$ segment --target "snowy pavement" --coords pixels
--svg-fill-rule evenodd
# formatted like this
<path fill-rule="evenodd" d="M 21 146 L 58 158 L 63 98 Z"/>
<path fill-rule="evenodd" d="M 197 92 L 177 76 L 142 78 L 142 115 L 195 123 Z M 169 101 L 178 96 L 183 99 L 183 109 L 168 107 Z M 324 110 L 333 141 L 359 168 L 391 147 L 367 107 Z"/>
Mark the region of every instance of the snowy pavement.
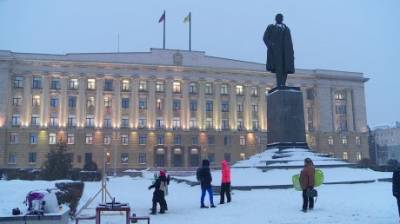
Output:
<path fill-rule="evenodd" d="M 233 224 L 282 223 L 286 224 L 305 223 L 318 223 L 353 224 L 360 223 L 383 224 L 399 223 L 395 201 L 391 194 L 391 183 L 382 183 L 324 186 L 319 188 L 319 197 L 314 211 L 305 214 L 300 212 L 301 204 L 301 193 L 292 189 L 282 190 L 268 190 L 234 191 L 232 203 L 218 206 L 214 209 L 199 209 L 199 187 L 191 187 L 183 183 L 171 182 L 167 199 L 169 209 L 168 214 L 151 216 L 152 223 L 169 224 L 187 223 L 196 224 L 228 223 Z M 146 190 L 151 182 L 151 174 L 143 178 L 119 177 L 109 179 L 109 190 L 118 201 L 130 203 L 131 207 L 137 215 L 147 215 L 151 206 L 152 191 Z M 22 205 L 26 192 L 33 189 L 40 189 L 53 187 L 55 182 L 37 181 L 15 181 L 0 181 L 0 213 L 10 212 L 12 208 Z M 101 183 L 85 183 L 84 195 L 81 200 L 81 205 L 99 189 Z M 123 216 L 103 216 L 102 224 L 122 224 Z M 80 222 L 84 224 L 94 223 L 94 221 Z M 94 212 L 87 209 L 86 213 L 93 214 Z M 218 203 L 218 196 L 214 200 Z"/>

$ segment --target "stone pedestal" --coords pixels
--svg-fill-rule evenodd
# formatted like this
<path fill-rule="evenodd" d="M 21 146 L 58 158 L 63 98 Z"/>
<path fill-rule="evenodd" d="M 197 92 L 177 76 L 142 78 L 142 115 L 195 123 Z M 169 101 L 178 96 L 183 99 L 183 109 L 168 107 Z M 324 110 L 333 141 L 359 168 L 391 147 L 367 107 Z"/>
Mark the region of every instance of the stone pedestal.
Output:
<path fill-rule="evenodd" d="M 268 142 L 268 148 L 277 148 L 281 149 L 288 148 L 308 148 L 306 140 L 304 116 L 303 97 L 300 88 L 294 87 L 286 87 L 282 88 L 276 88 L 269 91 L 267 97 L 267 108 Z"/>

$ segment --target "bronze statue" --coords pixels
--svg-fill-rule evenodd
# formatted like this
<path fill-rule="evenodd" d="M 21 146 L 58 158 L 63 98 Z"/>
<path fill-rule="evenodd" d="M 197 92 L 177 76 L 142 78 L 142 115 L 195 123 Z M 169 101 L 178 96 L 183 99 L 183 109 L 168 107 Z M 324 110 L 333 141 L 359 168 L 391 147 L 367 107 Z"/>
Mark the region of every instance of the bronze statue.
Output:
<path fill-rule="evenodd" d="M 277 87 L 281 88 L 286 86 L 287 75 L 295 73 L 294 62 L 294 54 L 292 41 L 291 37 L 290 30 L 283 22 L 283 14 L 277 14 L 275 18 L 276 24 L 270 24 L 265 31 L 263 39 L 265 44 L 267 47 L 267 59 L 266 70 L 276 74 L 277 83 Z"/>

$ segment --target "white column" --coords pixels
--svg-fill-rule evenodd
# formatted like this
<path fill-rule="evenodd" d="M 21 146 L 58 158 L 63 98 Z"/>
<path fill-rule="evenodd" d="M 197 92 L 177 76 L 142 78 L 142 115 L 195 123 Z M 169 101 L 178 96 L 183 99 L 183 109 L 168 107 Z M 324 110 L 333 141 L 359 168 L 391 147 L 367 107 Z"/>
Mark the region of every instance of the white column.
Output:
<path fill-rule="evenodd" d="M 231 83 L 231 84 L 229 87 L 230 102 L 229 115 L 229 122 L 231 130 L 237 130 L 237 110 L 236 91 L 236 85 L 235 83 Z"/>
<path fill-rule="evenodd" d="M 266 131 L 267 130 L 266 125 L 267 116 L 265 115 L 267 114 L 266 107 L 266 87 L 264 86 L 259 86 L 259 96 L 258 107 L 259 111 L 258 113 L 258 117 L 260 128 L 262 131 Z"/>
<path fill-rule="evenodd" d="M 220 130 L 221 128 L 221 108 L 220 89 L 220 84 L 222 84 L 218 81 L 215 81 L 213 87 L 214 87 L 213 91 L 214 95 L 214 99 L 213 118 L 213 123 L 214 127 L 216 130 Z"/>
<path fill-rule="evenodd" d="M 103 94 L 104 86 L 104 79 L 102 78 L 97 78 L 96 81 L 96 99 L 95 120 L 97 121 L 97 125 L 99 126 L 103 126 L 103 122 L 104 106 L 104 98 Z"/>
<path fill-rule="evenodd" d="M 353 94 L 351 89 L 346 89 L 346 118 L 348 127 L 348 131 L 355 131 L 354 123 L 353 110 Z"/>
<path fill-rule="evenodd" d="M 171 129 L 172 127 L 172 117 L 173 113 L 172 108 L 172 84 L 173 80 L 171 79 L 167 79 L 165 83 L 166 85 L 165 92 L 166 90 L 166 95 L 164 107 L 164 114 L 165 124 L 167 129 Z"/>
<path fill-rule="evenodd" d="M 30 124 L 32 114 L 32 94 L 31 90 L 32 84 L 32 76 L 30 75 L 28 75 L 24 77 L 24 89 L 23 104 L 23 108 L 22 112 L 24 116 L 23 121 L 24 125 L 29 126 Z"/>
<path fill-rule="evenodd" d="M 67 125 L 68 115 L 68 105 L 67 86 L 67 76 L 66 78 L 64 73 L 60 78 L 60 89 L 61 93 L 60 100 L 60 108 L 59 119 L 61 126 L 65 127 Z"/>
<path fill-rule="evenodd" d="M 186 80 L 183 80 L 181 85 L 183 98 L 182 105 L 182 109 L 181 107 L 182 113 L 182 126 L 185 130 L 189 129 L 190 114 L 190 110 L 189 91 L 189 81 L 185 79 Z"/>
<path fill-rule="evenodd" d="M 205 90 L 204 92 L 205 86 L 205 80 L 200 80 L 198 83 L 198 95 L 199 95 L 197 104 L 197 118 L 198 126 L 201 130 L 205 129 L 205 115 L 206 111 L 205 98 Z"/>
<path fill-rule="evenodd" d="M 250 96 L 251 98 L 250 90 L 250 86 L 248 85 L 243 85 L 244 89 L 244 103 L 243 107 L 244 117 L 244 126 L 246 130 L 251 130 L 252 116 L 252 112 L 251 101 Z"/>
<path fill-rule="evenodd" d="M 138 90 L 139 86 L 139 79 L 132 79 L 132 83 L 131 102 L 132 107 L 130 110 L 130 118 L 133 128 L 137 128 L 138 124 L 139 113 L 138 109 L 139 107 L 138 103 L 139 104 L 138 96 L 139 94 Z"/>
<path fill-rule="evenodd" d="M 77 102 L 77 120 L 79 125 L 82 126 L 84 123 L 85 125 L 86 115 L 86 106 L 87 108 L 86 101 L 85 91 L 86 89 L 85 82 L 85 78 L 83 77 L 79 77 L 78 80 L 78 84 L 79 92 Z"/>
<path fill-rule="evenodd" d="M 148 104 L 147 117 L 148 127 L 151 129 L 155 128 L 155 106 L 156 106 L 155 99 L 155 77 L 154 77 L 149 80 L 148 81 L 149 86 L 148 99 Z"/>
<path fill-rule="evenodd" d="M 121 114 L 121 93 L 120 80 L 119 78 L 115 78 L 113 82 L 113 87 L 114 87 L 113 91 L 114 95 L 112 103 L 113 107 L 112 110 L 112 114 L 114 126 L 115 127 L 119 128 L 120 127 L 121 117 L 120 112 Z"/>
<path fill-rule="evenodd" d="M 49 98 L 49 86 L 48 75 L 43 75 L 42 78 L 42 90 L 40 106 L 40 113 L 41 125 L 43 126 L 47 126 L 48 116 L 49 118 L 48 112 Z"/>

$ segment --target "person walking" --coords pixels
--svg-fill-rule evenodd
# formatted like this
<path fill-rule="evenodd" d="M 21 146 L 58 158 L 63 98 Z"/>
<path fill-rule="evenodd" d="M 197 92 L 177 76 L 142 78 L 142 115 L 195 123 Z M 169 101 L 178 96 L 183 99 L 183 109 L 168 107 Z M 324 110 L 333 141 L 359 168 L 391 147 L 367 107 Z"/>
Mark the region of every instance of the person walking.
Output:
<path fill-rule="evenodd" d="M 306 158 L 304 162 L 304 167 L 301 172 L 300 175 L 300 183 L 302 190 L 303 204 L 302 211 L 307 213 L 307 209 L 312 210 L 314 207 L 314 198 L 308 194 L 313 190 L 314 186 L 315 170 L 314 165 L 311 159 L 310 158 Z"/>
<path fill-rule="evenodd" d="M 393 169 L 392 184 L 392 188 L 393 196 L 396 198 L 397 202 L 398 209 L 399 215 L 400 217 L 400 170 L 398 165 L 399 165 L 397 160 L 393 160 L 392 162 L 391 160 L 391 165 L 393 166 L 394 170 Z"/>
<path fill-rule="evenodd" d="M 220 204 L 224 204 L 225 195 L 226 193 L 227 203 L 229 203 L 231 202 L 231 175 L 230 168 L 226 160 L 223 160 L 221 163 L 221 170 L 222 176 L 221 181 L 220 200 Z"/>
<path fill-rule="evenodd" d="M 163 170 L 161 170 L 158 177 L 157 177 L 155 181 L 152 185 L 148 187 L 149 190 L 153 188 L 154 188 L 153 196 L 152 201 L 152 205 L 151 214 L 155 215 L 157 212 L 157 202 L 160 206 L 160 214 L 164 214 L 168 209 L 165 197 L 167 191 L 167 187 L 169 183 L 170 178 L 166 176 L 166 172 Z"/>
<path fill-rule="evenodd" d="M 210 168 L 210 164 L 209 160 L 206 159 L 202 161 L 202 167 L 200 167 L 197 171 L 197 178 L 200 183 L 201 189 L 201 208 L 207 208 L 209 207 L 204 205 L 204 199 L 205 197 L 207 191 L 209 195 L 209 199 L 210 203 L 212 209 L 216 207 L 214 204 L 213 199 L 212 184 L 211 186 L 212 178 Z"/>

